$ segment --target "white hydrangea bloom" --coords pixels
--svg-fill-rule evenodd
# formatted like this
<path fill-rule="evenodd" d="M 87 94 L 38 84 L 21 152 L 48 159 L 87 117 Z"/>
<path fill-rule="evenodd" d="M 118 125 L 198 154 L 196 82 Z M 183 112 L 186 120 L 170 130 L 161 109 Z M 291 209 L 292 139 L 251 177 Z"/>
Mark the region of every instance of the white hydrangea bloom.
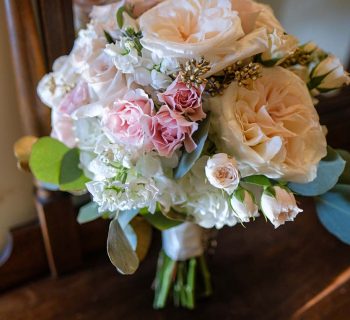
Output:
<path fill-rule="evenodd" d="M 207 181 L 205 173 L 205 166 L 209 157 L 205 156 L 198 160 L 196 164 L 192 168 L 191 172 L 182 179 L 181 184 L 187 194 L 188 199 L 186 203 L 181 207 L 185 212 L 194 217 L 196 222 L 201 226 L 207 228 L 211 228 L 215 226 L 217 228 L 222 228 L 224 225 L 233 226 L 238 222 L 234 212 L 230 206 L 228 196 L 225 192 L 214 187 Z"/>

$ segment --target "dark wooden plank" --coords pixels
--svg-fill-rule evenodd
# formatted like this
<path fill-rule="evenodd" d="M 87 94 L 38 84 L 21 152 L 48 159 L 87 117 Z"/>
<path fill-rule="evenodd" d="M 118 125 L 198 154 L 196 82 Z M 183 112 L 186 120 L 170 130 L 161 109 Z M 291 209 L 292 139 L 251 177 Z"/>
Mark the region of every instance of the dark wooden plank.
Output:
<path fill-rule="evenodd" d="M 36 87 L 38 82 L 46 71 L 45 64 L 45 60 L 41 47 L 39 34 L 36 23 L 31 1 L 29 0 L 18 1 L 10 0 L 4 0 L 6 11 L 7 24 L 13 63 L 15 74 L 16 86 L 18 94 L 19 108 L 24 131 L 26 134 L 37 135 L 42 135 L 50 133 L 50 110 L 40 102 L 36 94 Z"/>
<path fill-rule="evenodd" d="M 55 59 L 62 55 L 68 54 L 72 47 L 75 36 L 74 32 L 73 13 L 72 0 L 37 0 L 39 7 L 39 14 L 43 36 L 44 49 L 47 59 L 47 68 L 50 70 Z"/>
<path fill-rule="evenodd" d="M 38 222 L 33 222 L 31 224 L 11 230 L 11 234 L 13 239 L 13 251 L 9 259 L 0 269 L 0 292 L 15 285 L 18 285 L 26 281 L 48 274 L 49 270 L 48 263 L 46 257 L 43 239 Z"/>
<path fill-rule="evenodd" d="M 248 225 L 246 229 L 239 226 L 225 229 L 219 233 L 217 253 L 210 260 L 216 294 L 209 300 L 200 301 L 195 311 L 177 310 L 171 307 L 163 311 L 151 310 L 153 293 L 150 289 L 155 271 L 158 245 L 153 245 L 151 253 L 134 276 L 123 276 L 118 274 L 104 256 L 95 262 L 87 264 L 85 269 L 76 274 L 57 279 L 47 279 L 8 293 L 0 297 L 0 319 L 42 319 L 129 319 L 246 319 L 263 320 L 290 319 L 293 314 L 319 293 L 326 288 L 345 270 L 350 267 L 350 248 L 340 242 L 326 231 L 317 220 L 312 201 L 303 201 L 304 212 L 294 222 L 276 230 L 262 218 Z M 350 313 L 350 300 L 345 297 L 336 303 L 339 296 L 324 299 L 313 308 L 315 317 L 309 319 L 319 319 L 346 320 L 343 316 Z M 349 286 L 347 282 L 340 290 Z M 325 309 L 325 318 L 321 315 Z"/>

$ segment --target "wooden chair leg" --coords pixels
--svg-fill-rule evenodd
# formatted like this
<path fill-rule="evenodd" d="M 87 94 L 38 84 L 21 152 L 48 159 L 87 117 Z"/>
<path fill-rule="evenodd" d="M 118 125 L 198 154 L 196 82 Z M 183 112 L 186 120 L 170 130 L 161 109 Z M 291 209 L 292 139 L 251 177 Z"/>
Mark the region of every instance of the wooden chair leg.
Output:
<path fill-rule="evenodd" d="M 56 277 L 65 273 L 72 271 L 82 265 L 82 253 L 81 249 L 78 225 L 76 221 L 76 213 L 73 206 L 72 200 L 70 195 L 66 193 L 55 191 L 49 191 L 38 187 L 36 193 L 36 205 L 44 241 L 48 262 L 52 276 Z"/>

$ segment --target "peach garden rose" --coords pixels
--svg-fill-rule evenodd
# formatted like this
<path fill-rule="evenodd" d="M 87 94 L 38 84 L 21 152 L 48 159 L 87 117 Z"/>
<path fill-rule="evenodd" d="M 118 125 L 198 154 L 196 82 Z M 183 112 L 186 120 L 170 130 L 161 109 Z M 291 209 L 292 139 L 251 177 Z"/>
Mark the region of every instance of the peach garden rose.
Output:
<path fill-rule="evenodd" d="M 282 179 L 295 182 L 308 182 L 315 179 L 318 162 L 327 154 L 325 136 L 311 98 L 306 86 L 302 80 L 291 72 L 280 67 L 264 69 L 263 76 L 247 88 L 239 87 L 235 82 L 225 91 L 224 95 L 211 99 L 212 122 L 213 132 L 218 138 L 218 146 L 221 151 L 235 156 L 240 166 L 240 170 L 243 176 L 255 174 L 263 174 L 271 178 Z"/>

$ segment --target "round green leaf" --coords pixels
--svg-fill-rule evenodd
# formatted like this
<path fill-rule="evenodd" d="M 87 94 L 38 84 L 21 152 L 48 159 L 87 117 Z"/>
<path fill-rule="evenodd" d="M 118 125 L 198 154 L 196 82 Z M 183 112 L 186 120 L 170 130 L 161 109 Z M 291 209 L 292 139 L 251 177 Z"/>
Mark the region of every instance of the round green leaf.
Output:
<path fill-rule="evenodd" d="M 337 183 L 340 177 L 344 170 L 345 166 L 345 162 L 342 158 L 336 151 L 329 147 L 328 148 L 328 153 L 326 157 L 320 161 L 317 171 L 317 176 L 315 180 L 309 183 L 304 184 L 294 183 L 289 183 L 288 186 L 292 191 L 298 194 L 305 196 L 317 196 L 325 193 L 333 188 Z"/>
<path fill-rule="evenodd" d="M 65 191 L 80 190 L 85 189 L 85 185 L 89 180 L 84 174 L 83 170 L 79 168 L 80 162 L 79 155 L 79 151 L 76 147 L 66 152 L 62 159 L 61 164 L 59 183 L 61 190 Z"/>
<path fill-rule="evenodd" d="M 333 189 L 329 192 L 316 198 L 316 207 L 318 216 L 321 222 L 327 230 L 338 238 L 342 241 L 350 245 L 350 185 L 343 185 L 339 184 Z"/>
<path fill-rule="evenodd" d="M 37 179 L 43 182 L 51 184 L 59 185 L 60 180 L 61 164 L 62 160 L 64 156 L 70 149 L 62 143 L 55 139 L 49 137 L 45 137 L 38 140 L 33 146 L 29 164 L 32 172 Z"/>

